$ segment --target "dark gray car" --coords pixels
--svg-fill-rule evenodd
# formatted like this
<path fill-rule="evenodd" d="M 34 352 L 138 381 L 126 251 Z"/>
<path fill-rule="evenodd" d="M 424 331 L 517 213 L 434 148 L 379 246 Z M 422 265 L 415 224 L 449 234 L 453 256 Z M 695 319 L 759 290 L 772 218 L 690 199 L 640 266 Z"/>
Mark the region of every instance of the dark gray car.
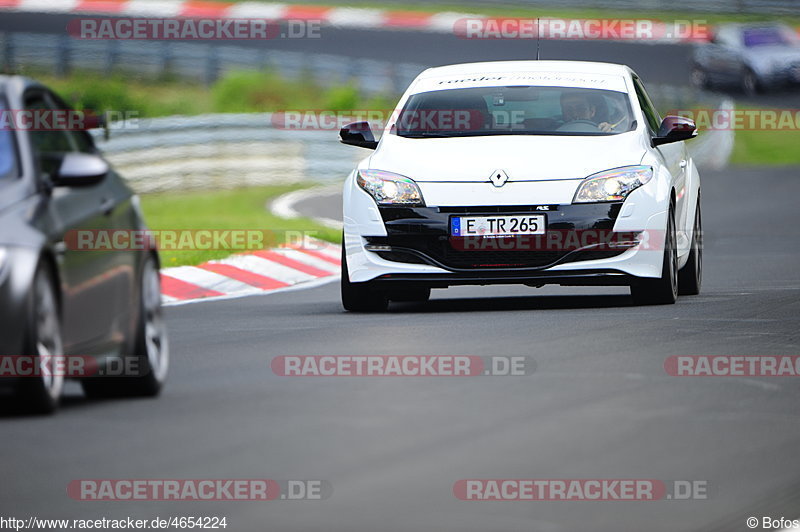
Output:
<path fill-rule="evenodd" d="M 758 92 L 800 83 L 800 39 L 794 29 L 782 24 L 727 24 L 717 27 L 711 42 L 696 46 L 692 56 L 692 82 L 700 88 L 709 88 L 715 86 L 724 86 L 737 87 L 747 94 L 752 95 Z"/>
<path fill-rule="evenodd" d="M 0 388 L 10 393 L 13 405 L 37 412 L 52 412 L 58 405 L 65 377 L 80 377 L 85 392 L 91 396 L 126 395 L 157 395 L 165 381 L 168 363 L 168 349 L 161 315 L 158 255 L 153 249 L 82 249 L 70 241 L 77 231 L 146 231 L 137 198 L 97 151 L 91 135 L 85 130 L 67 127 L 9 127 L 9 117 L 30 113 L 71 113 L 65 103 L 45 87 L 27 78 L 0 76 L 0 109 L 5 115 L 4 127 L 0 127 Z"/>

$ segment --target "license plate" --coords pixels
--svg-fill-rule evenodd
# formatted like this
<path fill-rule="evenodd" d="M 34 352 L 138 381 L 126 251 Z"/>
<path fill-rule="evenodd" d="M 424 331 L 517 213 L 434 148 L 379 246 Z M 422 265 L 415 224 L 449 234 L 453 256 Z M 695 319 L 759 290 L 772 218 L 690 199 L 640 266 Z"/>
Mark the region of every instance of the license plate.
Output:
<path fill-rule="evenodd" d="M 458 216 L 452 217 L 450 221 L 451 227 L 451 236 L 462 237 L 475 236 L 490 237 L 524 235 L 536 235 L 545 234 L 546 230 L 545 214 L 528 214 L 526 215 L 473 216 L 464 217 Z"/>

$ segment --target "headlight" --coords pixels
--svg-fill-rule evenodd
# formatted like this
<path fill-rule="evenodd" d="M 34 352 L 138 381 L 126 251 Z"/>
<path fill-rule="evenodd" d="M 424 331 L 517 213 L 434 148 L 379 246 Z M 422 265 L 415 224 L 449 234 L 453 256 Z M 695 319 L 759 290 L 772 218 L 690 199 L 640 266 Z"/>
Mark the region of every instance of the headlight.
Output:
<path fill-rule="evenodd" d="M 372 196 L 379 205 L 415 205 L 420 206 L 424 204 L 420 189 L 414 181 L 404 176 L 380 170 L 358 170 L 357 182 L 360 187 Z"/>
<path fill-rule="evenodd" d="M 653 173 L 652 166 L 628 166 L 601 172 L 587 177 L 580 185 L 573 199 L 573 203 L 603 202 L 624 200 L 630 192 L 652 180 Z"/>

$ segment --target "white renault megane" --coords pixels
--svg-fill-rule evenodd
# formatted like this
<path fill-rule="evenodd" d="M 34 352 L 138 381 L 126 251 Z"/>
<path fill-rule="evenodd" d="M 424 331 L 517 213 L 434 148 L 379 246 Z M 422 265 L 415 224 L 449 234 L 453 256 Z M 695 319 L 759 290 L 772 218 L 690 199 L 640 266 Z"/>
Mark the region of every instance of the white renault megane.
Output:
<path fill-rule="evenodd" d="M 699 294 L 702 262 L 699 174 L 683 143 L 697 135 L 693 121 L 672 115 L 661 119 L 638 76 L 626 65 L 565 61 L 515 61 L 453 65 L 426 70 L 409 86 L 377 143 L 367 121 L 349 124 L 340 131 L 342 143 L 376 150 L 349 175 L 344 187 L 344 231 L 341 292 L 344 308 L 353 311 L 385 311 L 389 301 L 425 301 L 432 289 L 457 285 L 520 284 L 538 287 L 546 284 L 630 286 L 635 304 L 675 303 L 678 294 Z"/>

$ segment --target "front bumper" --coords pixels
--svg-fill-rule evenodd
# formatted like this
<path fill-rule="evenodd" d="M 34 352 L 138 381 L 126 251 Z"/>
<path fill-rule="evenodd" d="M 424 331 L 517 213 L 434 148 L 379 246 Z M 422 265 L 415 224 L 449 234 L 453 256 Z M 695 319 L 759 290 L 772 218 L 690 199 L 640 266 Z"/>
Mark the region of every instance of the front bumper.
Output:
<path fill-rule="evenodd" d="M 551 205 L 452 207 L 377 207 L 385 234 L 353 234 L 345 228 L 345 245 L 351 282 L 374 281 L 374 284 L 417 283 L 428 286 L 447 286 L 459 284 L 498 284 L 629 285 L 638 277 L 660 277 L 663 252 L 659 249 L 644 248 L 638 244 L 642 232 L 666 226 L 666 213 L 658 213 L 637 223 L 639 227 L 633 230 L 629 219 L 618 224 L 624 205 L 623 201 L 610 203 Z M 465 245 L 464 240 L 450 235 L 450 217 L 467 215 L 534 214 L 545 215 L 547 230 L 546 235 L 513 239 L 475 239 Z"/>
<path fill-rule="evenodd" d="M 366 237 L 366 249 L 389 261 L 432 265 L 453 272 L 470 272 L 476 270 L 516 270 L 545 269 L 561 263 L 610 258 L 621 254 L 633 245 L 624 243 L 637 235 L 632 233 L 611 239 L 614 247 L 605 244 L 603 240 L 613 236 L 613 226 L 623 202 L 605 204 L 486 207 L 379 207 L 387 233 L 385 237 Z M 537 214 L 545 218 L 547 231 L 545 235 L 510 238 L 453 237 L 450 233 L 450 221 L 453 217 L 465 215 L 491 216 L 503 214 Z"/>

